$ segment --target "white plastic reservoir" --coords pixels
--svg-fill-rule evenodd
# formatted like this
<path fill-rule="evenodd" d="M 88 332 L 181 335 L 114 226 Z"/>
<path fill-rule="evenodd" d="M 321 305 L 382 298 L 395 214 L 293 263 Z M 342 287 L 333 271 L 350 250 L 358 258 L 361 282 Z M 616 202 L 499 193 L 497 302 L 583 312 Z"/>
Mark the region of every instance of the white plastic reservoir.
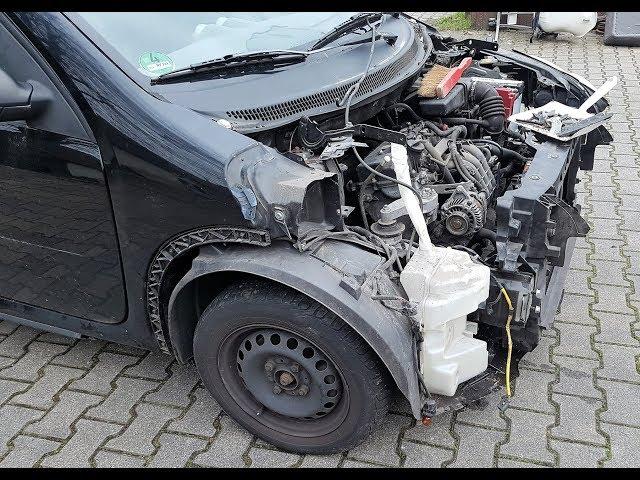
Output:
<path fill-rule="evenodd" d="M 434 246 L 430 241 L 426 224 L 417 199 L 412 191 L 400 185 L 400 192 L 419 237 L 419 247 L 401 273 L 400 279 L 410 301 L 418 303 L 417 317 L 421 325 L 424 339 L 421 350 L 421 372 L 426 385 L 430 392 L 450 396 L 454 395 L 459 384 L 483 372 L 488 366 L 488 354 L 485 341 L 473 338 L 472 328 L 467 329 L 467 314 L 474 312 L 489 294 L 489 268 L 472 261 L 468 253 L 462 251 Z M 411 185 L 406 149 L 403 145 L 391 144 L 391 157 L 398 180 Z"/>

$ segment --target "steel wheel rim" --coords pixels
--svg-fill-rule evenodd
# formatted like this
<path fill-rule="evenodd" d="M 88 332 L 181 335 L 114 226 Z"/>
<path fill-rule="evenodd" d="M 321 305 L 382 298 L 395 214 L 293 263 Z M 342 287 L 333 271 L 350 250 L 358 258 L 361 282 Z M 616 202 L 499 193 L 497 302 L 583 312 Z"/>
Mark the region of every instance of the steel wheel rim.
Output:
<path fill-rule="evenodd" d="M 321 349 L 298 333 L 268 324 L 254 324 L 235 330 L 222 341 L 218 354 L 218 370 L 228 392 L 238 406 L 261 424 L 280 433 L 300 437 L 313 437 L 327 434 L 338 428 L 344 421 L 348 413 L 349 393 L 343 375 L 330 357 Z M 285 384 L 279 383 L 284 373 L 294 373 L 295 380 Z M 273 359 L 273 369 L 269 372 L 263 365 Z M 304 395 L 294 394 L 305 385 L 309 390 Z M 297 363 L 301 368 L 296 372 L 291 371 L 292 363 Z M 281 392 L 272 392 L 275 385 L 283 387 Z M 272 339 L 272 335 L 280 336 L 279 341 Z M 301 416 L 292 416 L 285 413 L 302 414 Z M 285 361 L 277 362 L 278 356 Z M 264 385 L 270 385 L 269 392 Z M 252 342 L 249 349 L 247 341 Z M 308 349 L 313 349 L 313 355 Z"/>

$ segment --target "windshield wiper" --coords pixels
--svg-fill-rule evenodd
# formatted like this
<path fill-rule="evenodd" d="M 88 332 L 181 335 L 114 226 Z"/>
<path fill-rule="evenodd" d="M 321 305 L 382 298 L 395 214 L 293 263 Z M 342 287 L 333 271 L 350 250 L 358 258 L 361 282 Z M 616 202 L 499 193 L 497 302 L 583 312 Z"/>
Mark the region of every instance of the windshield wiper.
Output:
<path fill-rule="evenodd" d="M 323 47 L 341 37 L 358 29 L 366 26 L 381 19 L 383 15 L 382 11 L 370 13 L 361 13 L 353 16 L 330 31 L 318 40 L 316 42 L 309 50 L 315 50 Z"/>
<path fill-rule="evenodd" d="M 303 62 L 309 54 L 305 52 L 296 52 L 281 50 L 266 52 L 253 52 L 238 54 L 232 54 L 219 58 L 198 63 L 163 74 L 151 80 L 151 85 L 165 83 L 173 80 L 191 76 L 202 73 L 208 73 L 243 67 L 263 66 L 272 67 L 287 65 Z"/>

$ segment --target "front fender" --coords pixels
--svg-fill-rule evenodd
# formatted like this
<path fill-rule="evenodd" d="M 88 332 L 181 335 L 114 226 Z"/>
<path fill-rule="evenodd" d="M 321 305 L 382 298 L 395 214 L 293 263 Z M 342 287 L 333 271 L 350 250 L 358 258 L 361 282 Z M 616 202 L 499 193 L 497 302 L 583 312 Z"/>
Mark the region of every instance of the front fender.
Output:
<path fill-rule="evenodd" d="M 308 252 L 301 253 L 288 243 L 279 241 L 268 247 L 251 247 L 234 245 L 223 249 L 212 246 L 203 247 L 197 257 L 193 260 L 191 268 L 175 286 L 168 303 L 167 327 L 171 344 L 178 359 L 184 361 L 192 356 L 192 339 L 197 319 L 193 319 L 193 310 L 189 304 L 194 283 L 200 277 L 222 273 L 237 272 L 259 276 L 286 285 L 303 293 L 335 313 L 354 329 L 370 346 L 384 363 L 399 389 L 409 401 L 415 418 L 420 418 L 421 405 L 417 373 L 413 352 L 414 348 L 409 319 L 375 301 L 364 291 L 357 298 L 340 285 L 344 278 L 352 278 L 371 271 L 380 262 L 380 257 L 351 244 L 334 241 L 326 241 L 312 253 Z"/>

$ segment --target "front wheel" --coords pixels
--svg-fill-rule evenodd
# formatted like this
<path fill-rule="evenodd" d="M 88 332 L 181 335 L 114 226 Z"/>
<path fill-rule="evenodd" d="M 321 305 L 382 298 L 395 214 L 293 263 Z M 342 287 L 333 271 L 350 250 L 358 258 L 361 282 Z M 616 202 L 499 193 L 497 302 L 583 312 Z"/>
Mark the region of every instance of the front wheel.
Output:
<path fill-rule="evenodd" d="M 195 331 L 194 342 L 195 362 L 204 384 L 226 412 L 251 432 L 278 447 L 302 453 L 337 453 L 352 448 L 366 439 L 387 412 L 390 401 L 390 390 L 387 370 L 363 339 L 341 319 L 321 305 L 295 290 L 261 280 L 248 280 L 230 286 L 216 297 L 203 313 Z"/>

